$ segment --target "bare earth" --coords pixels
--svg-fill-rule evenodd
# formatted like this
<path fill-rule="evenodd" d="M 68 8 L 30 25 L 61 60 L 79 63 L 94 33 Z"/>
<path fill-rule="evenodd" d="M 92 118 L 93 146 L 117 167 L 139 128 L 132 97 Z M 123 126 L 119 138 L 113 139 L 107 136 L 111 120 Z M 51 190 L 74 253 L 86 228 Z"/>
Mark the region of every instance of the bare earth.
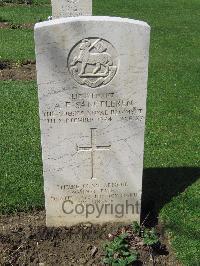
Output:
<path fill-rule="evenodd" d="M 0 29 L 32 29 L 34 28 L 34 24 L 33 23 L 29 23 L 28 25 L 28 23 L 24 24 L 14 24 L 7 22 L 0 22 Z"/>
<path fill-rule="evenodd" d="M 119 225 L 113 224 L 109 224 L 101 226 L 88 224 L 76 226 L 71 228 L 47 228 L 45 225 L 45 214 L 42 210 L 28 214 L 24 213 L 20 213 L 10 216 L 4 215 L 0 217 L 0 265 L 38 265 L 42 266 L 47 265 L 63 265 L 70 266 L 75 265 L 79 266 L 84 265 L 88 266 L 91 265 L 98 266 L 102 265 L 103 250 L 102 246 L 110 235 L 116 235 L 127 229 L 121 226 L 118 230 Z M 150 266 L 157 265 L 179 265 L 175 260 L 171 252 L 168 251 L 164 245 L 158 250 L 154 252 L 154 265 L 152 259 L 149 255 L 148 248 L 140 244 L 141 240 L 134 236 L 133 235 L 132 240 L 133 247 L 136 248 L 140 255 L 140 260 L 133 265 L 146 265 Z M 164 244 L 165 240 L 161 237 L 161 240 Z"/>
<path fill-rule="evenodd" d="M 36 80 L 36 69 L 35 62 L 33 61 L 28 60 L 22 64 L 8 62 L 4 61 L 0 61 L 0 80 Z"/>

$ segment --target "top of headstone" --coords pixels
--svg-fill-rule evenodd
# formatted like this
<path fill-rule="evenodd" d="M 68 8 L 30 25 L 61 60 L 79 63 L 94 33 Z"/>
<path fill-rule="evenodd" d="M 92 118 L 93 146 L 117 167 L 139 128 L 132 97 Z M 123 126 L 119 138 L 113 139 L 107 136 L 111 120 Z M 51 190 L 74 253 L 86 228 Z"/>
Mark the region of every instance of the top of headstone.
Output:
<path fill-rule="evenodd" d="M 125 22 L 127 23 L 145 27 L 150 29 L 150 27 L 146 22 L 132 19 L 118 17 L 100 16 L 81 16 L 77 17 L 72 17 L 56 19 L 47 21 L 41 22 L 35 24 L 35 29 L 47 26 L 51 26 L 64 23 L 80 21 L 90 21 L 95 22 L 104 21 L 121 22 Z"/>
<path fill-rule="evenodd" d="M 52 6 L 52 15 L 53 19 L 57 18 L 66 17 L 86 16 L 88 16 L 92 15 L 92 0 L 51 0 Z"/>

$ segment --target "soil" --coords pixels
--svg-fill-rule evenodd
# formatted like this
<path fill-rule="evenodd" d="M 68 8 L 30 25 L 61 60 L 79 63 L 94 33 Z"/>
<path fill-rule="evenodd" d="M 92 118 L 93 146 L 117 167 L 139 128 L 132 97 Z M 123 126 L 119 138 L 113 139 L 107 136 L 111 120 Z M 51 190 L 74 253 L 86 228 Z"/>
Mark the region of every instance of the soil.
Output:
<path fill-rule="evenodd" d="M 27 0 L 17 1 L 13 3 L 9 0 L 5 1 L 7 0 L 0 0 L 0 6 L 8 6 L 12 7 L 27 6 L 49 6 L 49 3 L 35 3 L 33 4 L 31 0 Z"/>
<path fill-rule="evenodd" d="M 7 22 L 0 22 L 0 29 L 34 29 L 34 25 L 33 23 L 25 24 L 15 24 Z"/>
<path fill-rule="evenodd" d="M 27 60 L 26 62 L 20 63 L 13 63 L 6 61 L 0 61 L 0 80 L 36 80 L 36 70 L 35 61 Z"/>
<path fill-rule="evenodd" d="M 45 213 L 42 211 L 36 211 L 30 214 L 20 213 L 10 216 L 5 215 L 0 217 L 0 265 L 40 265 L 38 266 L 54 265 L 79 266 L 84 265 L 88 266 L 91 265 L 98 266 L 102 265 L 102 259 L 104 254 L 102 246 L 105 241 L 123 232 L 128 230 L 128 227 L 120 227 L 116 224 L 97 225 L 85 224 L 69 228 L 47 228 L 45 225 Z M 136 236 L 132 235 L 130 243 L 140 254 L 139 259 L 134 265 L 145 265 L 149 266 L 158 265 L 179 265 L 175 260 L 173 254 L 168 251 L 165 245 L 161 245 L 158 249 L 153 251 L 153 256 L 150 256 L 149 250 L 146 246 L 141 244 L 141 240 Z M 161 242 L 166 241 L 161 235 Z"/>

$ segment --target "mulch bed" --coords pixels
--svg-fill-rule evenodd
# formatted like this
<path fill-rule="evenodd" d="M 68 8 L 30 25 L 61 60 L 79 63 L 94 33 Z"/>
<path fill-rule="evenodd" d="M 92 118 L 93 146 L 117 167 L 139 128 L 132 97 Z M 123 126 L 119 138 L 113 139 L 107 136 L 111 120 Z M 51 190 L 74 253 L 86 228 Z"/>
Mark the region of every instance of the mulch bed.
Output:
<path fill-rule="evenodd" d="M 0 61 L 0 80 L 36 80 L 36 70 L 35 61 L 27 60 L 28 61 L 19 64 L 15 62 L 16 63 L 12 63 L 7 61 Z"/>
<path fill-rule="evenodd" d="M 37 211 L 30 214 L 20 213 L 10 216 L 1 215 L 0 220 L 0 265 L 38 265 L 42 266 L 47 265 L 65 265 L 70 266 L 75 265 L 79 266 L 83 265 L 100 266 L 104 253 L 102 247 L 106 240 L 113 236 L 121 233 L 125 230 L 128 230 L 128 227 L 120 227 L 116 224 L 109 224 L 101 226 L 88 224 L 76 226 L 69 228 L 47 228 L 45 225 L 45 213 L 42 211 Z M 167 250 L 165 245 L 161 245 L 159 249 L 154 251 L 153 258 L 149 255 L 149 249 L 139 243 L 142 241 L 132 234 L 131 238 L 132 244 L 136 248 L 140 255 L 139 261 L 133 265 L 145 265 L 149 266 L 158 265 L 179 265 L 175 260 L 173 254 Z M 161 242 L 164 243 L 165 239 L 161 236 Z"/>

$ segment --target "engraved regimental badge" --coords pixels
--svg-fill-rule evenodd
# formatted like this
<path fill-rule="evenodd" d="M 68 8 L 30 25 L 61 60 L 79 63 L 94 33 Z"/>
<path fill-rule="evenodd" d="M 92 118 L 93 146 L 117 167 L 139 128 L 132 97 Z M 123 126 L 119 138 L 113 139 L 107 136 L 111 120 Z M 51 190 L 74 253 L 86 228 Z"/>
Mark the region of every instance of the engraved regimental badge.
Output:
<path fill-rule="evenodd" d="M 69 55 L 68 60 L 68 68 L 71 74 L 75 81 L 81 85 L 84 85 L 92 88 L 96 88 L 109 83 L 114 77 L 116 75 L 119 63 L 118 60 L 118 56 L 115 48 L 107 41 L 103 39 L 97 38 L 88 38 L 82 40 L 73 47 Z"/>

